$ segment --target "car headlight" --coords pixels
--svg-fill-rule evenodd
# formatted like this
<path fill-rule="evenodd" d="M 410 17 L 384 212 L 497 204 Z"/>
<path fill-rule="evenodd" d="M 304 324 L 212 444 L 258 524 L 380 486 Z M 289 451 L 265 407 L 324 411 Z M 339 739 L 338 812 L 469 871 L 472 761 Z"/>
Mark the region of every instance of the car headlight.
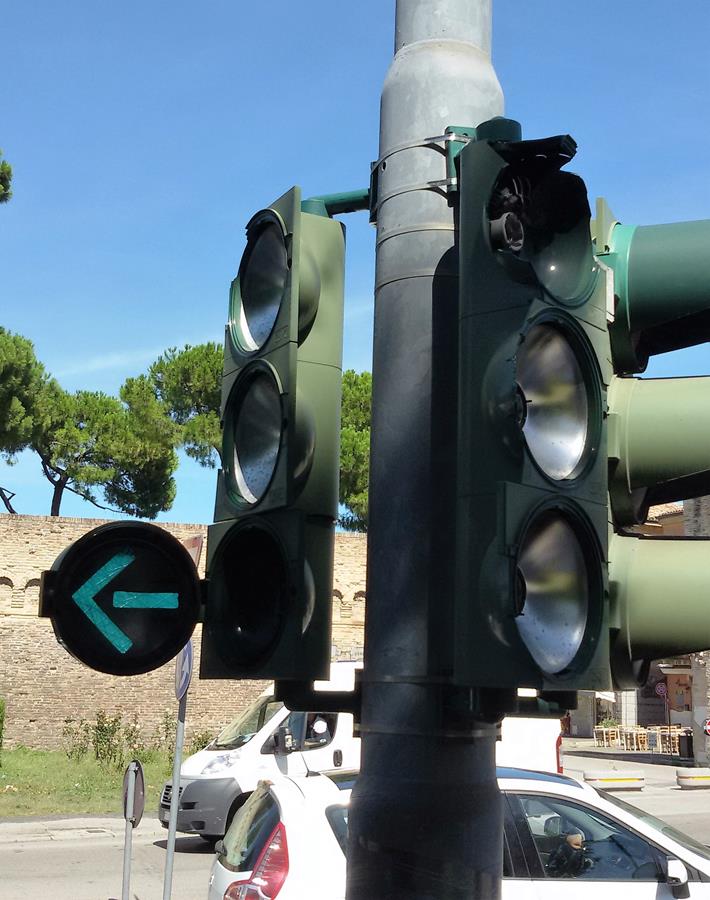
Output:
<path fill-rule="evenodd" d="M 233 753 L 221 754 L 213 759 L 202 769 L 201 774 L 206 775 L 216 774 L 230 768 L 238 758 L 240 754 L 232 752 Z"/>

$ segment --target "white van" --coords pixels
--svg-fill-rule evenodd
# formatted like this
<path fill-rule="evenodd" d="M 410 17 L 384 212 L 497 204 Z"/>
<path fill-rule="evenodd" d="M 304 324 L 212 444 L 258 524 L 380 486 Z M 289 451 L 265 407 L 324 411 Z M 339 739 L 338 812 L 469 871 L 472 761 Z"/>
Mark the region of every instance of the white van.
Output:
<path fill-rule="evenodd" d="M 348 713 L 291 712 L 280 702 L 273 699 L 273 684 L 234 721 L 227 726 L 207 747 L 185 760 L 181 767 L 177 830 L 212 841 L 224 835 L 234 815 L 262 779 L 269 779 L 279 774 L 298 775 L 311 771 L 358 770 L 360 762 L 360 739 L 353 736 L 353 715 Z M 508 718 L 501 724 L 501 739 L 496 746 L 496 761 L 498 766 L 521 767 L 561 773 L 559 719 Z M 331 665 L 331 681 L 315 683 L 315 690 L 345 691 L 354 689 L 354 671 L 363 663 L 339 662 Z M 164 827 L 168 828 L 172 785 L 168 780 L 161 793 L 158 815 Z"/>

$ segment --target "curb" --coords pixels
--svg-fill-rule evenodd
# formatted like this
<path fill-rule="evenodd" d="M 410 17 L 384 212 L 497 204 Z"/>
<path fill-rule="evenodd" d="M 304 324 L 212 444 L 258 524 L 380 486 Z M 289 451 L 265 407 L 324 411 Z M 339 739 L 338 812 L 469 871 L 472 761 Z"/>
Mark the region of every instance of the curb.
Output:
<path fill-rule="evenodd" d="M 642 770 L 629 770 L 622 772 L 618 770 L 585 770 L 583 774 L 584 781 L 597 788 L 616 791 L 627 790 L 641 791 L 645 785 L 645 776 Z"/>
<path fill-rule="evenodd" d="M 695 768 L 691 769 L 676 769 L 676 780 L 679 787 L 684 790 L 691 790 L 706 789 L 710 788 L 710 768 Z"/>

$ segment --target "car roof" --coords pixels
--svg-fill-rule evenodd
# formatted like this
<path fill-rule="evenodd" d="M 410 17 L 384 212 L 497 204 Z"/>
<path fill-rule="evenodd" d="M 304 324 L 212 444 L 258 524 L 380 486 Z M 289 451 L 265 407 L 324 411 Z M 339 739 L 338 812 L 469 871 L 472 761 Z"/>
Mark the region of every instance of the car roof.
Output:
<path fill-rule="evenodd" d="M 548 772 L 510 767 L 496 767 L 496 776 L 498 779 L 519 780 L 529 780 L 554 784 L 563 785 L 569 787 L 579 787 L 581 782 L 571 777 L 557 773 Z"/>
<path fill-rule="evenodd" d="M 583 790 L 589 786 L 572 777 L 556 773 L 512 767 L 496 767 L 496 778 L 500 781 L 522 781 L 535 782 L 539 785 L 562 786 L 568 788 L 575 788 Z M 310 779 L 327 777 L 342 791 L 348 790 L 353 787 L 359 774 L 358 769 L 333 769 L 335 770 L 312 771 L 302 774 L 294 774 L 281 776 L 301 785 Z"/>

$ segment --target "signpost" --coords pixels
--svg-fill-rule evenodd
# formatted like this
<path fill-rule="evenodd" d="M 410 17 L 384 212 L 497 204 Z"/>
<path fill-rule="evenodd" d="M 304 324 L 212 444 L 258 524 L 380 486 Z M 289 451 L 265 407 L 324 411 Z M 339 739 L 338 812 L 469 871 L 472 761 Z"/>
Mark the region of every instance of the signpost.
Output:
<path fill-rule="evenodd" d="M 145 783 L 143 770 L 139 761 L 133 760 L 127 767 L 124 775 L 123 788 L 123 800 L 124 818 L 126 822 L 125 829 L 122 888 L 122 900 L 129 900 L 130 892 L 130 875 L 132 848 L 132 831 L 141 821 L 145 803 Z"/>
<path fill-rule="evenodd" d="M 157 526 L 139 522 L 120 522 L 102 526 L 89 532 L 69 547 L 42 576 L 39 615 L 50 617 L 58 641 L 77 659 L 95 670 L 114 675 L 137 675 L 156 669 L 173 658 L 188 640 L 198 619 L 200 606 L 200 584 L 195 565 L 189 553 L 176 538 Z"/>
<path fill-rule="evenodd" d="M 163 900 L 170 900 L 176 833 L 177 820 L 180 792 L 180 775 L 181 761 L 184 742 L 184 734 L 187 694 L 191 678 L 193 665 L 193 646 L 190 639 L 177 656 L 175 674 L 175 695 L 179 703 L 172 777 L 172 786 L 164 879 Z"/>

